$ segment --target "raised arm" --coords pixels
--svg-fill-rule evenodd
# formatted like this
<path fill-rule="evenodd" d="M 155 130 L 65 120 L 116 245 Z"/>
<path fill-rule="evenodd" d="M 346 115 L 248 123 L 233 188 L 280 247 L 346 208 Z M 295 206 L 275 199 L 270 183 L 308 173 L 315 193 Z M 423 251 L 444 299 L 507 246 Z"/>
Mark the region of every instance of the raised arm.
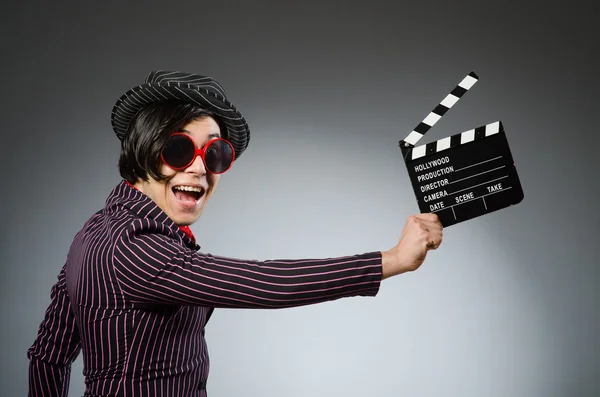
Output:
<path fill-rule="evenodd" d="M 153 225 L 152 220 L 145 219 L 136 223 L 125 232 L 117 242 L 114 253 L 114 266 L 122 290 L 132 301 L 199 305 L 215 307 L 242 308 L 283 308 L 322 302 L 349 296 L 373 296 L 377 294 L 382 278 L 382 259 L 380 251 L 337 258 L 257 261 L 228 258 L 206 254 L 182 247 L 166 235 L 151 233 L 158 225 Z"/>
<path fill-rule="evenodd" d="M 68 393 L 72 362 L 75 360 L 81 349 L 79 334 L 65 287 L 65 266 L 59 274 L 57 283 L 51 288 L 51 302 L 46 311 L 44 319 L 39 327 L 37 338 L 27 352 L 27 356 L 30 360 L 29 369 L 29 397 L 67 397 Z"/>

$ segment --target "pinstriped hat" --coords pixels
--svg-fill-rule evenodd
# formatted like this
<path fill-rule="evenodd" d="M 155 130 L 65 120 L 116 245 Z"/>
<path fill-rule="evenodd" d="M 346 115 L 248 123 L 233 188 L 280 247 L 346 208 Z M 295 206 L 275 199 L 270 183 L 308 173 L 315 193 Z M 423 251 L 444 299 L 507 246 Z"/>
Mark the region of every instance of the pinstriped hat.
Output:
<path fill-rule="evenodd" d="M 246 121 L 241 113 L 228 101 L 224 88 L 216 81 L 210 77 L 174 71 L 154 71 L 149 74 L 144 84 L 139 85 L 129 90 L 116 102 L 111 115 L 111 124 L 118 138 L 122 141 L 132 120 L 142 107 L 153 102 L 168 99 L 176 99 L 196 104 L 214 113 L 227 128 L 227 138 L 234 147 L 236 160 L 248 146 L 250 135 L 250 131 Z"/>

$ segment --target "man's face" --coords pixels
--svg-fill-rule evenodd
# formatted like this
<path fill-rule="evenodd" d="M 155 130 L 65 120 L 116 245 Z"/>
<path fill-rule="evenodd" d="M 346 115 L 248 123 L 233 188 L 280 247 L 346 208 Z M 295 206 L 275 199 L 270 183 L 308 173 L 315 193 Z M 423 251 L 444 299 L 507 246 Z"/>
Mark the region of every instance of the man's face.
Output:
<path fill-rule="evenodd" d="M 150 177 L 148 182 L 138 181 L 134 186 L 148 196 L 179 226 L 188 226 L 195 222 L 201 215 L 205 206 L 211 197 L 218 183 L 220 176 L 207 171 L 201 157 L 199 155 L 190 166 L 183 170 L 179 171 L 174 170 L 163 163 L 160 171 L 169 179 L 159 182 Z M 189 135 L 193 140 L 198 148 L 203 147 L 209 140 L 220 136 L 219 126 L 212 117 L 203 117 L 188 124 L 180 131 Z M 191 187 L 200 188 L 201 192 L 183 191 L 186 187 L 189 191 Z"/>

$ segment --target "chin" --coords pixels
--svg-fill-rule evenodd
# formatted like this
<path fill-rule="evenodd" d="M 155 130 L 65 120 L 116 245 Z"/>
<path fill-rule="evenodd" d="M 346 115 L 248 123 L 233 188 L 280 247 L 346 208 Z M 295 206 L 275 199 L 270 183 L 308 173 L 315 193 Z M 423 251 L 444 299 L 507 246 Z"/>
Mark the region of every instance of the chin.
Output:
<path fill-rule="evenodd" d="M 200 218 L 200 214 L 196 215 L 191 215 L 175 217 L 174 222 L 179 226 L 190 226 L 194 223 Z"/>
<path fill-rule="evenodd" d="M 193 206 L 188 204 L 182 206 L 180 202 L 176 200 L 166 203 L 165 207 L 168 209 L 168 215 L 177 225 L 182 226 L 189 226 L 198 220 L 203 212 L 206 202 L 205 198 L 201 197 Z"/>

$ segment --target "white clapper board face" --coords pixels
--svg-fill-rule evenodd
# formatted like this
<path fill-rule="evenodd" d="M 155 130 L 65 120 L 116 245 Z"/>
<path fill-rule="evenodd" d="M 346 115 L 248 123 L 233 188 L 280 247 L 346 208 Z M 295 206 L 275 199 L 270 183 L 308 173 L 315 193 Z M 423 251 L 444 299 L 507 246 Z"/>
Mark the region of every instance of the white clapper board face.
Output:
<path fill-rule="evenodd" d="M 471 71 L 452 91 L 406 138 L 399 143 L 418 204 L 421 213 L 436 213 L 445 227 L 514 205 L 522 201 L 524 195 L 502 123 L 499 121 L 419 146 L 414 146 L 423 136 L 478 80 L 478 76 Z"/>

